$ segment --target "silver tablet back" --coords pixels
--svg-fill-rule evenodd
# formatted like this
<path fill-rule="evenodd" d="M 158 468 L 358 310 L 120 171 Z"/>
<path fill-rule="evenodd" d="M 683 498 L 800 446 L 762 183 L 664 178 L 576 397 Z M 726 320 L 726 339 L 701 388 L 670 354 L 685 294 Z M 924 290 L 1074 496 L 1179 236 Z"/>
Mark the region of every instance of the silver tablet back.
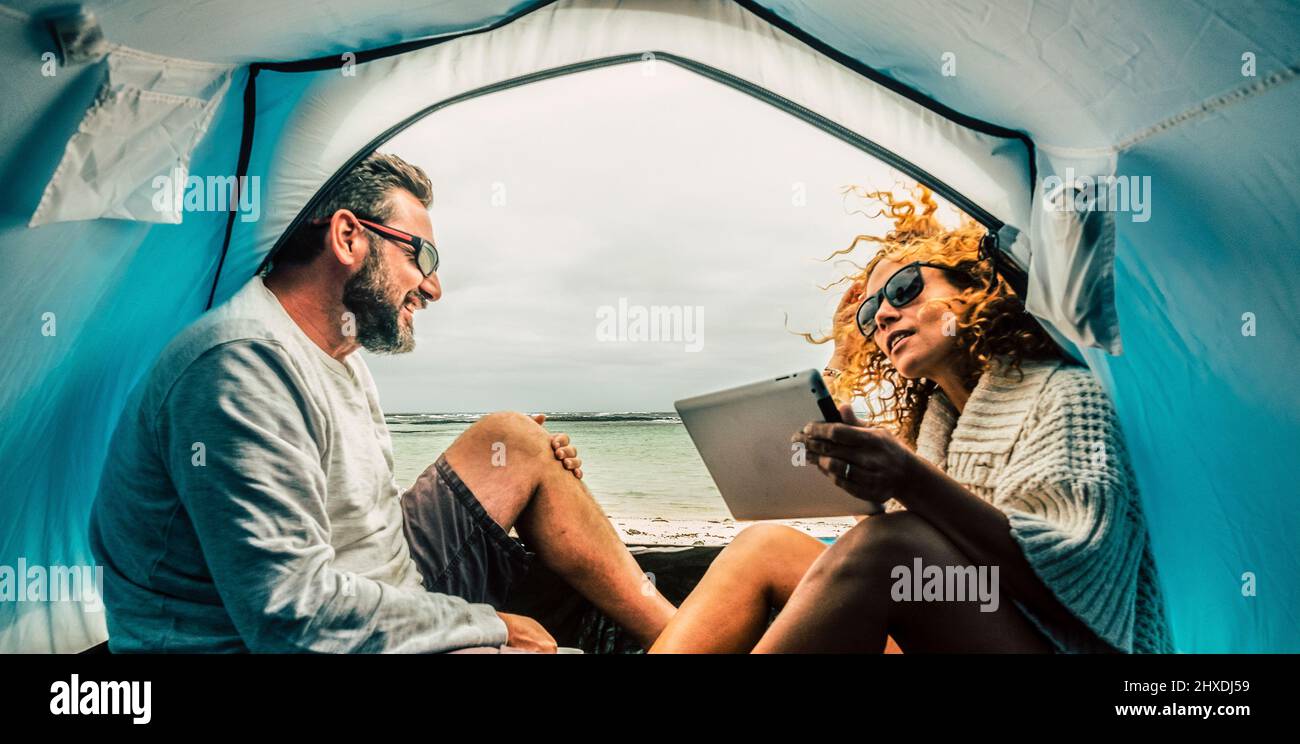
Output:
<path fill-rule="evenodd" d="M 852 496 L 839 488 L 817 468 L 815 461 L 790 440 L 808 422 L 827 420 L 821 408 L 831 402 L 817 370 L 806 371 L 678 401 L 674 404 L 695 446 L 734 517 L 739 520 L 781 519 L 872 514 L 881 510 L 875 505 Z"/>

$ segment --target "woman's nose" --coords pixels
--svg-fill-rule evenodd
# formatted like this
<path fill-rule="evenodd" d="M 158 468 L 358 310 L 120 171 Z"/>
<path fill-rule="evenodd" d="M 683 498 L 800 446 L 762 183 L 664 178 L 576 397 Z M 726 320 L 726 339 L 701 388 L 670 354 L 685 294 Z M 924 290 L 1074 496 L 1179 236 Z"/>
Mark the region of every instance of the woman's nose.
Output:
<path fill-rule="evenodd" d="M 877 328 L 884 329 L 886 326 L 895 322 L 901 317 L 901 312 L 886 300 L 882 300 L 877 310 L 875 317 Z"/>

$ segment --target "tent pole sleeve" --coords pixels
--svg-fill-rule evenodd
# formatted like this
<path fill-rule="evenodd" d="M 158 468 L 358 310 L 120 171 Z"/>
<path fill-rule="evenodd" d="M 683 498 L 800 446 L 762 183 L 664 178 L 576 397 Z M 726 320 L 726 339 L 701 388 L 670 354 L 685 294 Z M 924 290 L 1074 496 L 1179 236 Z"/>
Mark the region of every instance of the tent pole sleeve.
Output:
<path fill-rule="evenodd" d="M 249 164 L 256 116 L 256 79 L 260 70 L 260 65 L 256 64 L 250 65 L 249 76 L 245 86 L 243 105 L 243 123 L 240 146 L 237 163 L 234 189 L 236 204 L 241 196 L 240 192 L 244 188 Z M 208 300 L 205 306 L 205 311 L 212 308 L 223 267 L 229 248 L 234 224 L 236 211 L 232 209 L 228 215 L 221 252 L 213 278 Z"/>

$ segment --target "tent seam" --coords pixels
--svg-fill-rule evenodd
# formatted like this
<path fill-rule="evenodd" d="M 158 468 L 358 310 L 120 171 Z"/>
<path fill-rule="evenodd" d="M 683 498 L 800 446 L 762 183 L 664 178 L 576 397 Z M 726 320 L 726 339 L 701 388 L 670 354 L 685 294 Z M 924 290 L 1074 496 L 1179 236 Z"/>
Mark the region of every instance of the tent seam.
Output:
<path fill-rule="evenodd" d="M 138 49 L 121 44 L 110 44 L 109 50 L 122 56 L 133 57 L 139 60 L 168 64 L 178 67 L 186 67 L 194 69 L 206 70 L 227 69 L 231 71 L 237 69 L 238 65 L 224 64 L 163 55 Z"/>
<path fill-rule="evenodd" d="M 1225 93 L 1214 96 L 1125 138 L 1115 145 L 1114 151 L 1122 152 L 1150 138 L 1229 106 L 1243 102 L 1293 80 L 1300 75 L 1300 66 L 1293 65 L 1277 71 L 1257 81 Z"/>
<path fill-rule="evenodd" d="M 416 51 L 467 36 L 491 32 L 558 1 L 556 0 L 541 0 L 532 6 L 509 15 L 505 15 L 488 24 L 460 31 L 452 31 L 428 37 L 418 38 L 355 52 L 357 64 Z M 340 66 L 338 55 L 323 55 L 305 59 L 255 62 L 261 69 L 281 73 L 315 72 Z"/>
<path fill-rule="evenodd" d="M 23 11 L 4 4 L 0 4 L 0 16 L 4 16 L 25 23 L 30 21 L 32 17 L 30 14 Z"/>

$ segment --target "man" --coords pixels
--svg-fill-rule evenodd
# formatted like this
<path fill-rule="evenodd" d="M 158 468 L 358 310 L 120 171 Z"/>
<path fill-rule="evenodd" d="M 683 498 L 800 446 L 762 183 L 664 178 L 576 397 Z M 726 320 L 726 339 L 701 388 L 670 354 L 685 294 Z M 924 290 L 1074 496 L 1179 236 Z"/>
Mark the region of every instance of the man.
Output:
<path fill-rule="evenodd" d="M 675 610 L 648 582 L 581 481 L 581 462 L 565 437 L 551 437 L 537 421 L 516 413 L 494 413 L 473 424 L 400 498 L 392 469 L 391 442 L 368 369 L 355 350 L 397 354 L 414 348 L 413 315 L 441 296 L 430 217 L 431 185 L 423 171 L 391 155 L 374 153 L 354 167 L 290 237 L 265 276 L 255 278 L 225 304 L 202 317 L 173 340 L 132 396 L 112 440 L 90 526 L 92 549 L 103 568 L 111 651 L 436 652 L 487 645 L 553 652 L 556 643 L 535 620 L 496 611 L 533 558 L 541 560 L 648 647 Z"/>

